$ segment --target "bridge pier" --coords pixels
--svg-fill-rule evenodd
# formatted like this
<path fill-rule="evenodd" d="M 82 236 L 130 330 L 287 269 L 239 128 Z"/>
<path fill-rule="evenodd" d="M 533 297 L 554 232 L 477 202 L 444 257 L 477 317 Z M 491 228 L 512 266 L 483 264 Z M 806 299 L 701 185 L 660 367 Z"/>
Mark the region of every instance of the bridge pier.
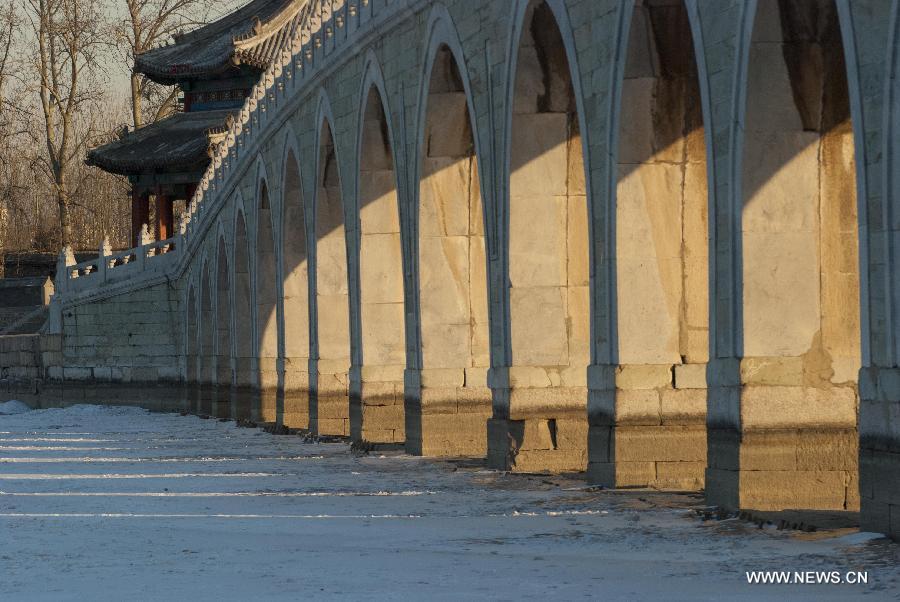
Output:
<path fill-rule="evenodd" d="M 488 465 L 497 469 L 518 472 L 581 472 L 587 469 L 587 456 L 588 426 L 586 408 L 587 388 L 576 386 L 547 387 L 533 386 L 535 382 L 526 380 L 534 372 L 513 368 L 492 371 L 489 377 L 493 392 L 494 416 L 488 421 Z"/>
<path fill-rule="evenodd" d="M 853 387 L 816 388 L 786 385 L 764 385 L 747 377 L 759 368 L 749 360 L 730 359 L 711 362 L 710 377 L 708 431 L 709 466 L 706 475 L 706 494 L 709 502 L 725 508 L 771 510 L 790 508 L 858 510 L 859 506 L 858 460 L 855 397 Z"/>
<path fill-rule="evenodd" d="M 885 533 L 900 541 L 900 368 L 890 368 L 865 368 L 860 371 L 860 436 L 859 475 L 861 526 L 863 530 Z"/>
<path fill-rule="evenodd" d="M 405 440 L 403 366 L 355 366 L 351 368 L 350 377 L 349 415 L 350 425 L 350 435 L 352 440 L 386 444 L 403 444 Z"/>
<path fill-rule="evenodd" d="M 346 360 L 329 360 L 319 359 L 316 363 L 316 377 L 312 395 L 310 395 L 309 426 L 310 431 L 317 435 L 350 436 L 349 401 L 349 381 L 348 366 Z"/>
<path fill-rule="evenodd" d="M 253 409 L 258 401 L 258 396 L 254 388 L 250 386 L 238 384 L 230 388 L 231 409 L 229 417 L 237 422 L 252 420 L 254 413 Z"/>
<path fill-rule="evenodd" d="M 216 385 L 212 357 L 207 361 L 203 361 L 201 365 L 200 379 L 198 385 L 198 413 L 205 415 L 212 415 L 214 403 L 216 399 Z"/>
<path fill-rule="evenodd" d="M 487 453 L 487 424 L 491 416 L 491 389 L 486 386 L 475 386 L 479 382 L 486 383 L 486 369 L 427 369 L 423 370 L 407 370 L 405 378 L 405 411 L 406 449 L 408 453 L 433 457 L 485 457 Z"/>
<path fill-rule="evenodd" d="M 230 418 L 231 414 L 231 402 L 232 372 L 230 356 L 217 355 L 215 359 L 215 381 L 212 394 L 213 400 L 210 415 L 219 418 Z"/>
<path fill-rule="evenodd" d="M 262 357 L 257 360 L 258 396 L 258 402 L 255 408 L 256 412 L 254 418 L 254 422 L 271 423 L 276 423 L 278 416 L 278 403 L 280 378 L 276 358 Z"/>
<path fill-rule="evenodd" d="M 654 487 L 663 489 L 702 490 L 707 459 L 705 422 L 706 408 L 705 368 L 688 365 L 670 366 L 627 366 L 593 365 L 588 368 L 589 395 L 588 420 L 590 425 L 588 445 L 589 453 L 588 475 L 590 480 L 609 487 Z"/>
<path fill-rule="evenodd" d="M 298 429 L 309 429 L 310 399 L 309 372 L 309 360 L 305 357 L 289 357 L 284 359 L 281 377 L 282 402 L 280 417 L 280 423 L 289 428 Z"/>

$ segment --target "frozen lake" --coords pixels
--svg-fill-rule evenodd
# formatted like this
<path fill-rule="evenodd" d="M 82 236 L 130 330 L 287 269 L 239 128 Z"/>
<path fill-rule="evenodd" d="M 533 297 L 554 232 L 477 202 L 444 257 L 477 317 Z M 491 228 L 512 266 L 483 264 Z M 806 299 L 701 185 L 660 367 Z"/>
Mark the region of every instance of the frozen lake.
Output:
<path fill-rule="evenodd" d="M 693 512 L 704 505 L 700 495 L 593 491 L 575 478 L 512 475 L 486 470 L 475 463 L 442 462 L 391 453 L 354 457 L 345 443 L 305 443 L 299 436 L 278 436 L 224 422 L 130 408 L 78 406 L 0 415 L 0 600 L 172 600 L 223 600 L 327 598 L 365 599 L 589 599 L 622 600 L 756 599 L 845 600 L 863 594 L 868 601 L 900 598 L 900 546 L 853 531 L 802 534 L 763 529 L 737 519 L 702 521 Z M 868 571 L 868 585 L 748 585 L 745 571 Z M 0 404 L 0 413 L 16 410 L 15 403 Z"/>

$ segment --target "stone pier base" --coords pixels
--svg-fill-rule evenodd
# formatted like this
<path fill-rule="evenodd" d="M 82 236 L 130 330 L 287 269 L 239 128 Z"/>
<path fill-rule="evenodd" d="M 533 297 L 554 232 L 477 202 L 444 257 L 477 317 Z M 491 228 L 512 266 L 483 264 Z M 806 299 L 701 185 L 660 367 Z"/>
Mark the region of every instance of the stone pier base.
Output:
<path fill-rule="evenodd" d="M 199 415 L 200 399 L 201 395 L 200 390 L 200 384 L 195 382 L 188 382 L 183 385 L 185 397 L 185 406 L 184 411 Z"/>
<path fill-rule="evenodd" d="M 286 427 L 294 429 L 309 429 L 309 422 L 310 392 L 306 389 L 286 390 L 283 395 L 283 408 L 280 423 Z"/>
<path fill-rule="evenodd" d="M 232 406 L 231 399 L 231 385 L 215 385 L 210 388 L 212 388 L 212 394 L 213 398 L 210 415 L 216 418 L 227 419 L 231 417 Z"/>
<path fill-rule="evenodd" d="M 860 447 L 859 466 L 861 526 L 862 530 L 884 533 L 900 542 L 900 368 L 864 367 L 859 372 L 860 405 L 859 412 Z"/>
<path fill-rule="evenodd" d="M 217 387 L 211 383 L 201 383 L 198 388 L 199 390 L 197 412 L 199 414 L 209 416 L 213 415 L 213 408 L 217 393 Z"/>
<path fill-rule="evenodd" d="M 887 445 L 872 442 L 860 449 L 860 517 L 862 530 L 883 533 L 900 542 L 900 442 L 895 443 L 894 449 L 886 449 Z"/>
<path fill-rule="evenodd" d="M 349 422 L 349 398 L 346 392 L 325 391 L 319 390 L 311 398 L 309 424 L 309 429 L 316 435 L 350 436 Z"/>
<path fill-rule="evenodd" d="M 609 426 L 591 425 L 589 432 L 590 459 L 588 473 L 590 481 L 612 488 L 633 487 L 652 487 L 661 489 L 699 491 L 703 488 L 706 463 L 707 438 L 705 425 L 665 425 Z"/>
<path fill-rule="evenodd" d="M 401 444 L 405 441 L 403 366 L 373 366 L 358 368 L 354 367 L 351 371 L 350 404 L 350 436 L 353 441 L 363 441 L 380 444 Z"/>
<path fill-rule="evenodd" d="M 706 495 L 709 503 L 731 510 L 744 509 L 769 510 L 797 509 L 834 510 L 858 510 L 860 505 L 858 476 L 858 437 L 856 428 L 797 428 L 793 429 L 764 429 L 739 431 L 732 429 L 710 429 L 708 433 L 708 450 L 709 464 L 706 474 Z"/>
<path fill-rule="evenodd" d="M 652 487 L 661 489 L 698 491 L 703 489 L 707 456 L 706 413 L 706 364 L 658 364 L 604 365 L 596 364 L 588 368 L 589 395 L 588 416 L 590 427 L 588 444 L 589 452 L 589 480 L 607 487 Z"/>
<path fill-rule="evenodd" d="M 486 387 L 461 387 L 412 388 L 408 391 L 406 406 L 406 451 L 411 454 L 435 457 L 484 457 L 487 453 L 487 424 L 491 416 L 491 390 Z"/>
<path fill-rule="evenodd" d="M 492 418 L 488 422 L 488 465 L 492 468 L 516 472 L 535 473 L 582 472 L 587 467 L 587 444 L 588 425 L 585 417 L 579 418 L 573 417 L 551 418 L 529 418 L 517 420 Z"/>
<path fill-rule="evenodd" d="M 244 385 L 240 386 L 232 387 L 230 392 L 231 398 L 231 412 L 230 417 L 236 421 L 243 420 L 252 420 L 258 397 L 256 390 L 252 387 Z"/>
<path fill-rule="evenodd" d="M 271 423 L 273 424 L 277 422 L 278 388 L 266 388 L 258 391 L 258 404 L 254 409 L 253 421 L 263 423 Z"/>

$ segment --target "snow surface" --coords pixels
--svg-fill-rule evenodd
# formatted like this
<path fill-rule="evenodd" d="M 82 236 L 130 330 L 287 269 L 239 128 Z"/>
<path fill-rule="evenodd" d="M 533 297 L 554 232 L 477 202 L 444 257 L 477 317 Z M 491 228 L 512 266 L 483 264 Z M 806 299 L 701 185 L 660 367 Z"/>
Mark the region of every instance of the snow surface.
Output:
<path fill-rule="evenodd" d="M 11 400 L 9 401 L 0 403 L 0 415 L 8 415 L 19 414 L 31 411 L 31 408 L 23 402 L 16 400 Z"/>
<path fill-rule="evenodd" d="M 765 529 L 738 520 L 700 521 L 691 510 L 703 505 L 701 495 L 596 491 L 574 478 L 510 475 L 486 470 L 477 463 L 435 461 L 391 453 L 354 458 L 347 445 L 305 443 L 297 436 L 276 436 L 224 422 L 130 408 L 77 406 L 0 416 L 0 600 L 226 600 L 327 598 L 360 599 L 643 600 L 793 599 L 798 600 L 896 599 L 900 594 L 900 546 L 866 534 L 844 531 L 810 536 Z M 747 585 L 744 571 L 763 570 L 869 570 L 869 585 Z"/>

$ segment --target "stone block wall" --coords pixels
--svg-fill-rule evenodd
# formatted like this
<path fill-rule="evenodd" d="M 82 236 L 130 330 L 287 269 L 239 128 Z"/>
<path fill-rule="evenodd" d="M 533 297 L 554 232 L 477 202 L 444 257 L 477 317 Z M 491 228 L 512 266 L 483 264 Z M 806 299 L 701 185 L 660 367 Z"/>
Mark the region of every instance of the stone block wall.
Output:
<path fill-rule="evenodd" d="M 45 365 L 47 377 L 52 380 L 77 381 L 104 383 L 138 383 L 179 382 L 184 376 L 182 365 L 185 350 L 181 348 L 185 326 L 184 316 L 177 289 L 164 283 L 104 299 L 60 308 L 62 325 L 61 350 Z"/>
<path fill-rule="evenodd" d="M 38 333 L 34 335 L 12 335 L 0 336 L 0 394 L 4 400 L 17 399 L 28 402 L 34 400 L 40 391 L 40 385 L 44 377 L 44 360 L 52 360 L 59 356 L 60 348 L 60 336 L 42 338 Z"/>

